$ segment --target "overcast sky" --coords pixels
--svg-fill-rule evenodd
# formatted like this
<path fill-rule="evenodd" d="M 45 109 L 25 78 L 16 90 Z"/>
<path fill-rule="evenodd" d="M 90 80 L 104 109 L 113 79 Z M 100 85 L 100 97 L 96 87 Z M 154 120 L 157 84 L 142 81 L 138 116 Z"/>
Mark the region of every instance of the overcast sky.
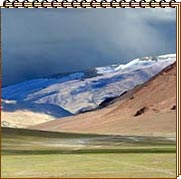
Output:
<path fill-rule="evenodd" d="M 174 8 L 164 9 L 157 9 L 1 9 L 2 15 L 2 70 L 3 86 L 34 78 L 65 72 L 87 69 L 94 67 L 118 63 L 125 63 L 135 58 L 139 57 L 171 53 L 175 53 L 176 49 L 176 12 Z"/>

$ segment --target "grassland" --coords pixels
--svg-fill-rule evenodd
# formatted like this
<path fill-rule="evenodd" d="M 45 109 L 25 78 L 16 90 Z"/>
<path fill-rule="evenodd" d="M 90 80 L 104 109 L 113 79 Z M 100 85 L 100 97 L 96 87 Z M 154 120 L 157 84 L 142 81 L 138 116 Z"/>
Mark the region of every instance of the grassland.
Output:
<path fill-rule="evenodd" d="M 176 177 L 176 146 L 173 138 L 153 137 L 125 136 L 105 135 L 83 134 L 60 133 L 19 129 L 2 128 L 2 154 L 1 158 L 2 162 L 1 171 L 2 178 L 15 177 L 75 177 L 94 177 L 99 178 L 104 177 L 140 177 Z"/>

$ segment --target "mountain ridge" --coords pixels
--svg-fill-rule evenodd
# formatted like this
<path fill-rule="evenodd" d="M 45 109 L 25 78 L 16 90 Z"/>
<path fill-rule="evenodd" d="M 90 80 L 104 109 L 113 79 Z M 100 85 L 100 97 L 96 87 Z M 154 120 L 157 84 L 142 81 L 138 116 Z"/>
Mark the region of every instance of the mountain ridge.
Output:
<path fill-rule="evenodd" d="M 106 100 L 113 99 L 119 96 L 122 96 L 122 94 L 138 85 L 142 84 L 161 71 L 162 69 L 171 64 L 176 60 L 175 54 L 169 54 L 156 57 L 144 57 L 144 59 L 137 59 L 133 60 L 127 64 L 123 65 L 114 65 L 110 67 L 112 68 L 99 67 L 96 69 L 98 73 L 97 76 L 91 77 L 90 73 L 89 78 L 82 72 L 71 74 L 67 76 L 61 77 L 56 76 L 55 78 L 44 78 L 27 81 L 14 85 L 9 86 L 2 89 L 2 96 L 3 100 L 2 107 L 5 110 L 2 110 L 3 116 L 2 120 L 10 118 L 15 115 L 16 111 L 19 116 L 22 113 L 30 112 L 34 114 L 41 114 L 43 119 L 45 114 L 49 119 L 49 120 L 53 120 L 60 117 L 64 117 L 94 110 L 100 107 Z M 60 108 L 60 110 L 50 110 L 48 114 L 44 108 L 48 105 L 56 109 Z M 17 110 L 12 112 L 12 107 Z M 14 100 L 14 104 L 9 105 Z M 35 105 L 38 110 L 35 110 Z M 9 120 L 13 123 L 12 119 Z"/>

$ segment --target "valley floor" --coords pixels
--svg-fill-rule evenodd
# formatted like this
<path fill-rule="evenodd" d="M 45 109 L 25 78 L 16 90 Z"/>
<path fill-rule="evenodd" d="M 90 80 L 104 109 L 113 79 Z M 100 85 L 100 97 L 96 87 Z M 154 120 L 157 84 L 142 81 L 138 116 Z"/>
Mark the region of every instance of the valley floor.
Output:
<path fill-rule="evenodd" d="M 172 177 L 176 177 L 176 147 L 175 138 L 157 137 L 129 136 L 107 135 L 85 134 L 60 133 L 21 129 L 2 128 L 2 153 L 1 174 L 3 178 L 26 177 L 73 177 L 92 178 L 135 177 L 141 178 L 142 177 L 166 177 L 164 178 Z"/>

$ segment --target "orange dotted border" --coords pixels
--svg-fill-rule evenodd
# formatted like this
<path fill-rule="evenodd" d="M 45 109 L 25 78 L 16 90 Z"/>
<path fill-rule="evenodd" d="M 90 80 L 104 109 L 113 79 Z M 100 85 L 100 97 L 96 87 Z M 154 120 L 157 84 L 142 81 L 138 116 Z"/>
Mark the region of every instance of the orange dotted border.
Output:
<path fill-rule="evenodd" d="M 99 2 L 95 0 L 89 1 L 84 0 L 78 1 L 79 0 L 74 0 L 71 2 L 70 2 L 67 0 L 60 1 L 58 0 L 54 0 L 50 2 L 48 0 L 38 1 L 40 0 L 35 0 L 31 2 L 27 1 L 29 0 L 24 0 L 23 2 L 19 2 L 18 0 L 11 1 L 9 0 L 5 0 L 3 3 L 3 7 L 6 8 L 128 8 L 126 7 L 133 8 L 165 8 L 167 7 L 174 8 L 178 6 L 179 2 L 176 2 L 176 0 L 172 0 L 168 2 L 164 1 L 166 0 L 161 0 L 160 2 L 156 2 L 156 0 L 152 0 L 148 2 L 145 1 L 147 0 L 141 0 L 138 2 L 135 1 L 137 0 L 131 0 L 127 2 L 126 0 L 116 1 L 117 0 L 113 0 L 110 2 L 105 1 L 107 0 L 103 0 Z"/>

